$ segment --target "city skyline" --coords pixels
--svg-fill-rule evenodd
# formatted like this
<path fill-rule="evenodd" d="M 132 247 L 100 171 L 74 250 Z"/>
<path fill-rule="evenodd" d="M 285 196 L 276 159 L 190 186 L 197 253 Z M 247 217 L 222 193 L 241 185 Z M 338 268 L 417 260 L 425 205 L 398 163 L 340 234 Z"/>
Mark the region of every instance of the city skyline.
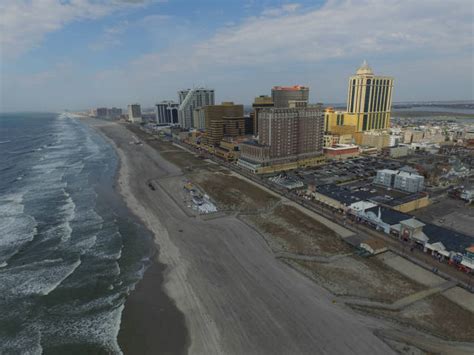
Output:
<path fill-rule="evenodd" d="M 255 96 L 270 93 L 271 87 L 278 85 L 302 85 L 311 87 L 309 102 L 344 103 L 347 98 L 347 80 L 365 59 L 381 75 L 395 77 L 394 101 L 473 100 L 472 53 L 472 5 L 467 1 L 446 2 L 426 1 L 415 2 L 371 1 L 348 2 L 344 1 L 297 2 L 273 1 L 222 2 L 154 1 L 8 1 L 0 3 L 2 14 L 0 25 L 3 35 L 1 41 L 1 76 L 0 111 L 83 109 L 90 107 L 113 106 L 125 108 L 129 102 L 140 102 L 145 109 L 163 100 L 177 100 L 176 91 L 185 87 L 205 86 L 216 90 L 216 102 L 229 101 L 250 105 Z"/>

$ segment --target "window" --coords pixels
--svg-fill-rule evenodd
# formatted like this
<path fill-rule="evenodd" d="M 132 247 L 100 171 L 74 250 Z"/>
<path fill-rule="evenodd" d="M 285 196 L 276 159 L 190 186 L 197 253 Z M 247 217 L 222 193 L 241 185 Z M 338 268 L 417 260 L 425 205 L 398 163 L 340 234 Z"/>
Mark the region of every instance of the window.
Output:
<path fill-rule="evenodd" d="M 368 79 L 366 87 L 365 97 L 364 104 L 364 112 L 368 112 L 370 95 L 371 86 L 370 83 L 370 79 Z"/>
<path fill-rule="evenodd" d="M 353 112 L 354 108 L 354 101 L 355 89 L 355 85 L 356 81 L 355 78 L 352 82 L 351 95 L 351 103 L 350 112 Z"/>

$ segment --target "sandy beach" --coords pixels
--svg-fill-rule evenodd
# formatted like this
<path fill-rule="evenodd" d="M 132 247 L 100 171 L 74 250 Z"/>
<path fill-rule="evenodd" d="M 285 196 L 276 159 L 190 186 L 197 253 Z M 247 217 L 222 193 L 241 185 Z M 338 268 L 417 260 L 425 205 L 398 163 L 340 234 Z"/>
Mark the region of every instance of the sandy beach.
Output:
<path fill-rule="evenodd" d="M 167 178 L 182 184 L 182 174 L 179 168 L 162 158 L 156 150 L 146 144 L 130 144 L 133 134 L 121 124 L 99 121 L 91 123 L 113 142 L 121 161 L 118 183 L 120 191 L 129 207 L 154 234 L 159 251 L 159 261 L 165 265 L 164 290 L 184 316 L 189 337 L 187 351 L 192 354 L 252 354 L 367 353 L 388 354 L 394 351 L 373 333 L 380 325 L 376 320 L 364 317 L 334 302 L 330 293 L 273 256 L 268 246 L 255 230 L 234 216 L 229 216 L 208 220 L 188 215 L 161 187 L 153 191 L 148 186 L 149 182 Z M 139 343 L 140 353 L 165 353 L 173 350 L 160 350 L 158 343 L 167 326 L 161 322 L 155 324 L 150 313 L 145 316 L 147 324 L 140 335 L 141 341 L 134 340 L 133 322 L 139 322 L 142 317 L 129 315 L 135 308 L 160 307 L 160 298 L 153 299 L 148 293 L 161 286 L 160 273 L 151 270 L 127 301 L 120 338 L 124 353 L 134 353 L 132 342 Z M 168 335 L 187 340 L 186 335 L 178 334 L 171 328 Z M 156 314 L 155 322 L 161 315 Z"/>

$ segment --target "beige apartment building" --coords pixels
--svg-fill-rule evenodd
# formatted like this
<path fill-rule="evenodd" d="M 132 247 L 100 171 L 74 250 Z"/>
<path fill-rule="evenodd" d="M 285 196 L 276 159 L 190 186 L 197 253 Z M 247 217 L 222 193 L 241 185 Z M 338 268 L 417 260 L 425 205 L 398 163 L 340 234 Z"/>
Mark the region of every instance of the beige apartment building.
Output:
<path fill-rule="evenodd" d="M 261 95 L 257 97 L 256 96 L 252 105 L 253 111 L 251 115 L 252 116 L 253 124 L 253 134 L 258 137 L 258 115 L 261 109 L 274 107 L 274 105 L 273 100 L 271 96 L 263 95 Z"/>
<path fill-rule="evenodd" d="M 204 106 L 202 109 L 203 111 L 206 133 L 204 141 L 209 145 L 218 145 L 225 135 L 233 137 L 242 136 L 245 134 L 245 122 L 243 105 L 236 105 L 232 102 L 224 102 L 220 105 L 214 105 Z"/>
<path fill-rule="evenodd" d="M 306 107 L 304 108 L 278 108 L 262 109 L 259 114 L 259 137 L 258 142 L 245 142 L 241 144 L 241 156 L 238 164 L 257 172 L 266 172 L 293 169 L 299 166 L 310 166 L 319 164 L 323 159 L 323 133 L 324 125 L 321 107 Z"/>

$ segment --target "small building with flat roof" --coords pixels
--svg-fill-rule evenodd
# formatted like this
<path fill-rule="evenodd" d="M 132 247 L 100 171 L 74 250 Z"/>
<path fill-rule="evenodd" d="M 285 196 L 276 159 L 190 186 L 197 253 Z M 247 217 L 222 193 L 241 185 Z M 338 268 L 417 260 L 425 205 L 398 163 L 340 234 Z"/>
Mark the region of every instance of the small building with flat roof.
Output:
<path fill-rule="evenodd" d="M 360 247 L 368 252 L 373 255 L 379 254 L 384 252 L 387 251 L 387 246 L 382 240 L 374 238 L 370 238 L 360 243 Z"/>

